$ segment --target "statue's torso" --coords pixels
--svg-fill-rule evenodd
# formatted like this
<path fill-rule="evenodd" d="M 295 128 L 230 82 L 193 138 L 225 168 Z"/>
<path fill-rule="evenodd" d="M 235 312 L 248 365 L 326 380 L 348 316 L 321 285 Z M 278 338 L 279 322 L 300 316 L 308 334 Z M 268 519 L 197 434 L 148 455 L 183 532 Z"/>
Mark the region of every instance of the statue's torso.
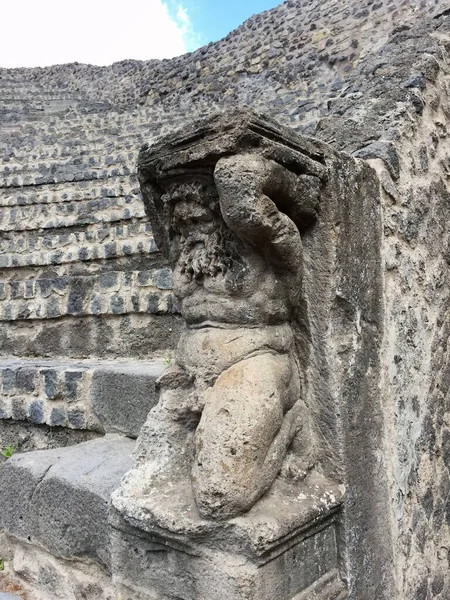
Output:
<path fill-rule="evenodd" d="M 245 244 L 240 244 L 239 254 L 225 272 L 218 272 L 214 276 L 202 274 L 198 279 L 184 272 L 178 261 L 174 268 L 174 291 L 181 303 L 181 312 L 189 327 L 197 328 L 207 326 L 234 326 L 253 327 L 267 324 L 271 325 L 284 323 L 291 319 L 293 306 L 297 304 L 296 296 L 300 294 L 301 281 L 297 274 L 277 272 L 268 260 L 259 252 Z"/>
<path fill-rule="evenodd" d="M 197 382 L 197 386 L 201 386 L 201 381 L 208 383 L 216 378 L 226 369 L 242 360 L 265 353 L 278 354 L 290 354 L 294 348 L 294 338 L 292 329 L 289 323 L 284 324 L 251 328 L 247 327 L 230 328 L 210 327 L 206 326 L 198 329 L 186 329 L 181 336 L 177 351 L 177 363 L 186 371 L 195 375 Z"/>

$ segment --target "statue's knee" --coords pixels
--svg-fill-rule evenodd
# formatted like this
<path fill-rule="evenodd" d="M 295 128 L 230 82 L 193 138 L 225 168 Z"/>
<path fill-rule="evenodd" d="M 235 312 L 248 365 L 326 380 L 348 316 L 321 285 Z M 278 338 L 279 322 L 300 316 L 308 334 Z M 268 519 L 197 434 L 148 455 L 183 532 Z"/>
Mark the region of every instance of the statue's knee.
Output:
<path fill-rule="evenodd" d="M 193 478 L 193 488 L 197 507 L 200 515 L 204 518 L 223 520 L 232 518 L 248 510 L 254 502 L 253 495 L 249 494 L 249 491 L 240 486 L 236 486 L 236 483 L 227 485 L 226 480 L 203 475 L 198 472 Z"/>
<path fill-rule="evenodd" d="M 237 456 L 225 456 L 226 452 L 225 448 L 211 450 L 208 444 L 199 448 L 198 437 L 196 443 L 196 457 L 192 473 L 192 482 L 194 495 L 199 512 L 202 517 L 218 519 L 229 519 L 248 510 L 253 504 L 261 486 L 258 470 Z"/>

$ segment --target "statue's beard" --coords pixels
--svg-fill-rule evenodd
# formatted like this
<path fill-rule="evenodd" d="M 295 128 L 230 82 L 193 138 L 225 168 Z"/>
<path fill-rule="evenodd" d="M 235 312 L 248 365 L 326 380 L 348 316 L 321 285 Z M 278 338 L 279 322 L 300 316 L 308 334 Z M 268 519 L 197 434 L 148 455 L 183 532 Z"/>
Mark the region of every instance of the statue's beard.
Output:
<path fill-rule="evenodd" d="M 181 271 L 190 279 L 199 279 L 203 276 L 215 277 L 218 273 L 226 274 L 233 262 L 237 257 L 236 252 L 231 241 L 223 228 L 218 228 L 214 232 L 209 234 L 199 233 L 191 233 L 188 238 L 181 240 L 181 252 L 179 260 L 179 264 Z"/>

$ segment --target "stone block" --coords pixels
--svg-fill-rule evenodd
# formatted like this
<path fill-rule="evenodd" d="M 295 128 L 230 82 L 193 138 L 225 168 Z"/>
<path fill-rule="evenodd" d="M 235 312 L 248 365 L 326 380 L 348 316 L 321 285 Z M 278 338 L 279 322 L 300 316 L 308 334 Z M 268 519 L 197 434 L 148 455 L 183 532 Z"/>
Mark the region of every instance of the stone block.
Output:
<path fill-rule="evenodd" d="M 174 597 L 184 600 L 275 600 L 336 600 L 346 598 L 345 588 L 336 569 L 334 531 L 329 529 L 308 537 L 294 545 L 291 549 L 265 564 L 247 563 L 230 554 L 217 552 L 213 555 L 195 555 L 187 549 L 174 548 L 166 543 L 157 543 L 148 538 L 126 536 L 115 531 L 112 539 L 113 555 L 121 565 L 115 572 L 118 591 L 123 599 L 134 599 L 136 593 L 144 600 L 168 600 Z M 316 577 L 324 569 L 324 576 Z"/>
<path fill-rule="evenodd" d="M 88 429 L 107 432 L 121 432 L 130 437 L 137 437 L 148 413 L 158 400 L 154 383 L 168 365 L 163 361 L 135 362 L 101 361 L 67 361 L 46 359 L 32 360 L 3 359 L 0 363 L 0 375 L 2 382 L 2 397 L 0 403 L 0 418 L 4 419 L 13 417 L 17 420 L 50 425 L 54 427 L 68 427 L 72 429 Z"/>
<path fill-rule="evenodd" d="M 52 426 L 59 427 L 63 427 L 67 425 L 67 411 L 65 406 L 57 406 L 52 409 L 50 414 L 49 423 Z"/>
<path fill-rule="evenodd" d="M 85 412 L 82 408 L 77 408 L 68 410 L 67 415 L 69 427 L 76 429 L 83 429 L 87 428 L 87 424 Z"/>
<path fill-rule="evenodd" d="M 0 420 L 5 419 L 7 419 L 11 417 L 11 408 L 9 400 L 9 398 L 0 396 Z"/>
<path fill-rule="evenodd" d="M 95 559 L 105 565 L 109 565 L 109 528 L 107 517 L 110 494 L 118 485 L 121 478 L 131 465 L 131 456 L 134 446 L 134 442 L 121 436 L 109 435 L 70 447 L 15 455 L 2 466 L 2 475 L 0 479 L 0 526 L 6 533 L 22 540 L 41 545 L 56 557 L 73 558 L 83 556 Z"/>
<path fill-rule="evenodd" d="M 24 392 L 31 393 L 35 391 L 36 385 L 36 370 L 31 368 L 22 368 L 17 371 L 16 378 L 16 384 L 18 389 Z"/>
<path fill-rule="evenodd" d="M 42 600 L 116 600 L 111 584 L 111 578 L 106 569 L 100 564 L 89 559 L 65 560 L 56 558 L 39 546 L 29 542 L 23 542 L 8 535 L 1 551 L 8 552 L 12 557 L 12 561 L 8 562 L 6 577 L 11 573 L 21 589 L 20 598 L 24 597 Z M 20 600 L 18 595 L 15 599 Z"/>
<path fill-rule="evenodd" d="M 44 388 L 45 394 L 48 399 L 53 400 L 57 398 L 59 394 L 58 377 L 58 372 L 54 369 L 47 369 L 41 371 L 44 378 Z"/>
<path fill-rule="evenodd" d="M 27 419 L 27 404 L 25 399 L 21 397 L 13 397 L 11 407 L 12 405 L 12 410 L 11 414 L 13 419 L 19 421 L 23 421 Z"/>
<path fill-rule="evenodd" d="M 248 513 L 221 524 L 202 520 L 184 504 L 186 495 L 181 491 L 173 490 L 171 494 L 180 495 L 179 520 L 175 531 L 164 530 L 154 524 L 135 528 L 133 519 L 125 521 L 114 509 L 110 514 L 110 521 L 113 526 L 111 541 L 113 570 L 119 595 L 126 600 L 137 598 L 144 600 L 168 600 L 174 597 L 183 600 L 342 600 L 346 597 L 346 589 L 339 575 L 339 561 L 338 534 L 340 489 L 322 478 L 315 477 L 302 486 L 304 493 L 298 495 L 298 489 L 281 481 Z"/>
<path fill-rule="evenodd" d="M 385 162 L 392 177 L 396 180 L 399 178 L 400 167 L 398 153 L 393 143 L 388 141 L 376 141 L 354 152 L 354 157 L 365 159 L 374 159 L 379 158 Z"/>
<path fill-rule="evenodd" d="M 45 409 L 43 401 L 34 400 L 30 405 L 29 410 L 29 419 L 32 423 L 37 424 L 41 424 L 45 421 L 45 417 L 44 413 Z"/>
<path fill-rule="evenodd" d="M 2 370 L 2 374 L 3 394 L 9 394 L 15 389 L 16 385 L 16 371 L 10 368 L 6 368 Z"/>
<path fill-rule="evenodd" d="M 95 371 L 92 379 L 90 403 L 97 417 L 106 431 L 117 431 L 133 437 L 137 437 L 141 428 L 145 421 L 149 412 L 158 401 L 155 385 L 155 381 L 162 373 L 167 366 L 162 360 L 144 365 L 126 365 L 105 366 Z"/>
<path fill-rule="evenodd" d="M 100 291 L 104 291 L 109 292 L 114 291 L 118 291 L 119 288 L 118 283 L 118 273 L 113 271 L 111 272 L 106 272 L 101 274 L 99 278 L 99 285 Z"/>
<path fill-rule="evenodd" d="M 67 399 L 68 402 L 72 401 L 76 401 L 78 394 L 78 387 L 82 379 L 83 375 L 83 371 L 79 370 L 67 370 L 64 375 L 64 395 Z"/>

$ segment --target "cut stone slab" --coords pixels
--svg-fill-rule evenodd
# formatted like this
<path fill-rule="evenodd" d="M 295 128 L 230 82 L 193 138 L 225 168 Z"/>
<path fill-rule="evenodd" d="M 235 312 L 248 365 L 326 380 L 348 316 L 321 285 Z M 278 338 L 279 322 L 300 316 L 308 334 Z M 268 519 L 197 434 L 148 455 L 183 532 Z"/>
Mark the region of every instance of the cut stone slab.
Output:
<path fill-rule="evenodd" d="M 33 452 L 15 455 L 2 466 L 2 475 L 0 479 L 0 526 L 6 533 L 22 540 L 41 545 L 55 556 L 61 558 L 90 557 L 109 567 L 109 537 L 108 514 L 110 494 L 118 485 L 122 476 L 132 466 L 131 456 L 135 441 L 113 434 L 107 436 L 66 448 Z"/>
<path fill-rule="evenodd" d="M 81 430 L 92 430 L 107 433 L 119 432 L 131 437 L 137 437 L 149 411 L 158 401 L 155 382 L 168 365 L 163 360 L 149 361 L 113 361 L 85 360 L 71 361 L 63 360 L 6 358 L 0 360 L 0 377 L 3 392 L 0 397 L 0 419 L 12 419 L 40 425 L 44 424 Z"/>

